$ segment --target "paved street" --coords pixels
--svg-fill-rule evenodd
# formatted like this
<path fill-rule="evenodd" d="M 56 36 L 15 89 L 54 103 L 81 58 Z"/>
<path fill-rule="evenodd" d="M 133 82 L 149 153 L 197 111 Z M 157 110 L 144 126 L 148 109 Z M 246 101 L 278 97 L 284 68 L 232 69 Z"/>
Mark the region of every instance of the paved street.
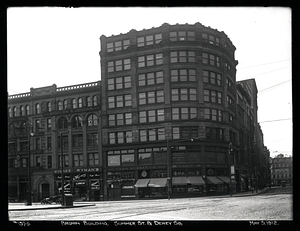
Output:
<path fill-rule="evenodd" d="M 251 196 L 236 196 L 232 197 L 228 196 L 191 198 L 174 199 L 150 200 L 114 201 L 89 202 L 95 206 L 75 208 L 65 208 L 41 210 L 13 211 L 9 211 L 9 220 L 14 221 L 38 220 L 65 221 L 88 221 L 133 220 L 145 221 L 150 220 L 173 220 L 264 220 L 293 220 L 292 205 L 293 197 L 291 193 L 291 189 L 281 188 L 276 188 L 264 193 Z"/>

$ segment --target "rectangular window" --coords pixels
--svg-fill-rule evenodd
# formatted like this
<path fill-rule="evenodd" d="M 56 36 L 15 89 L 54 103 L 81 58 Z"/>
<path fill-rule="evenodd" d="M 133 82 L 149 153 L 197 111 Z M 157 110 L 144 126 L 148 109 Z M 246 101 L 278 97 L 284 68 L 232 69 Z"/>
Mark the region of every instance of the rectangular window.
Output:
<path fill-rule="evenodd" d="M 35 149 L 37 150 L 41 150 L 41 139 L 40 138 L 36 138 L 35 141 Z"/>
<path fill-rule="evenodd" d="M 140 141 L 142 142 L 147 141 L 147 130 L 140 130 L 139 133 Z"/>
<path fill-rule="evenodd" d="M 180 139 L 180 132 L 179 127 L 173 127 L 172 130 L 172 135 L 173 139 Z"/>
<path fill-rule="evenodd" d="M 124 106 L 123 95 L 119 95 L 121 96 L 116 96 L 116 107 L 123 107 Z"/>
<path fill-rule="evenodd" d="M 117 143 L 120 144 L 124 143 L 124 136 L 123 132 L 117 132 Z"/>
<path fill-rule="evenodd" d="M 47 118 L 47 129 L 48 131 L 51 130 L 51 118 Z"/>
<path fill-rule="evenodd" d="M 115 144 L 116 142 L 116 140 L 115 133 L 109 133 L 109 144 Z"/>
<path fill-rule="evenodd" d="M 156 114 L 155 110 L 149 110 L 148 113 L 148 122 L 156 122 Z"/>
<path fill-rule="evenodd" d="M 52 149 L 52 137 L 47 137 L 47 149 L 50 150 Z"/>
<path fill-rule="evenodd" d="M 187 41 L 185 40 L 191 41 L 195 41 L 195 32 L 193 31 L 172 31 L 174 32 L 169 32 L 170 40 L 173 41 Z"/>
<path fill-rule="evenodd" d="M 99 165 L 99 158 L 98 153 L 89 153 L 88 156 L 89 166 L 95 166 Z"/>
<path fill-rule="evenodd" d="M 204 64 L 208 64 L 208 54 L 206 53 L 202 53 L 202 63 Z"/>
<path fill-rule="evenodd" d="M 179 120 L 180 119 L 179 108 L 172 108 L 172 119 L 175 120 Z"/>
<path fill-rule="evenodd" d="M 123 62 L 124 66 L 124 70 L 130 70 L 131 68 L 131 64 L 130 59 L 124 59 Z"/>
<path fill-rule="evenodd" d="M 146 37 L 146 45 L 153 45 L 153 35 L 149 35 L 147 36 Z"/>
<path fill-rule="evenodd" d="M 115 108 L 115 97 L 113 96 L 109 97 L 108 98 L 108 108 Z"/>
<path fill-rule="evenodd" d="M 139 56 L 138 59 L 138 66 L 139 68 L 148 66 L 147 67 L 156 65 L 160 65 L 163 64 L 163 58 L 162 53 L 156 53 L 158 54 L 154 54 L 143 56 Z"/>
<path fill-rule="evenodd" d="M 164 109 L 160 109 L 158 110 L 157 111 L 157 121 L 164 121 L 165 117 L 164 116 Z"/>
<path fill-rule="evenodd" d="M 196 88 L 190 88 L 189 91 L 189 100 L 196 100 L 197 99 L 196 94 Z"/>
<path fill-rule="evenodd" d="M 149 92 L 147 92 L 147 102 L 148 104 L 155 103 L 155 92 L 153 91 Z"/>
<path fill-rule="evenodd" d="M 114 90 L 115 88 L 115 82 L 114 78 L 111 78 L 107 80 L 108 82 L 108 90 Z"/>
<path fill-rule="evenodd" d="M 41 157 L 40 156 L 36 156 L 36 167 L 40 167 L 41 165 Z"/>
<path fill-rule="evenodd" d="M 179 89 L 172 89 L 171 93 L 172 95 L 171 94 L 172 101 L 178 101 L 179 99 Z"/>
<path fill-rule="evenodd" d="M 185 101 L 188 100 L 188 89 L 186 89 L 182 88 L 181 90 L 180 88 L 180 99 L 181 101 Z"/>
<path fill-rule="evenodd" d="M 156 94 L 156 102 L 159 103 L 165 102 L 164 101 L 164 92 L 162 89 L 161 91 L 157 91 Z"/>
<path fill-rule="evenodd" d="M 125 113 L 125 124 L 127 125 L 132 124 L 132 113 Z"/>
<path fill-rule="evenodd" d="M 132 143 L 133 138 L 132 140 L 133 137 L 132 136 L 132 131 L 126 131 L 125 133 L 126 143 Z"/>
<path fill-rule="evenodd" d="M 87 146 L 98 146 L 98 133 L 88 133 L 87 136 Z"/>
<path fill-rule="evenodd" d="M 50 156 L 47 156 L 47 161 L 48 169 L 51 168 L 52 168 L 52 156 L 48 155 Z"/>
<path fill-rule="evenodd" d="M 83 166 L 83 154 L 74 154 L 73 157 L 73 165 L 74 167 Z"/>
<path fill-rule="evenodd" d="M 77 135 L 72 135 L 72 147 L 83 147 L 83 135 L 81 134 Z"/>
<path fill-rule="evenodd" d="M 113 43 L 107 43 L 107 52 L 113 52 L 114 50 Z"/>
<path fill-rule="evenodd" d="M 146 84 L 146 74 L 139 74 L 138 77 L 138 85 L 141 86 L 145 86 Z"/>
<path fill-rule="evenodd" d="M 181 108 L 181 119 L 185 120 L 189 119 L 189 109 L 187 108 Z"/>
<path fill-rule="evenodd" d="M 110 72 L 126 70 L 130 70 L 131 68 L 131 64 L 130 59 L 124 59 L 122 60 L 108 61 L 107 64 L 109 74 Z"/>
<path fill-rule="evenodd" d="M 174 51 L 170 52 L 170 61 L 171 63 L 184 62 L 195 62 L 196 58 L 195 60 L 195 52 L 193 51 Z"/>
<path fill-rule="evenodd" d="M 147 112 L 145 111 L 140 111 L 139 114 L 139 122 L 142 123 L 146 123 L 147 121 L 147 114 L 146 116 Z"/>
<path fill-rule="evenodd" d="M 204 89 L 204 101 L 206 102 L 210 102 L 215 103 L 222 104 L 222 93 L 220 92 L 216 92 L 218 91 Z"/>
<path fill-rule="evenodd" d="M 145 38 L 143 37 L 138 37 L 137 40 L 137 45 L 138 47 L 145 46 Z"/>
<path fill-rule="evenodd" d="M 175 82 L 182 81 L 180 82 L 191 81 L 196 81 L 196 78 L 195 69 L 181 69 L 177 70 L 171 70 L 171 82 Z"/>
<path fill-rule="evenodd" d="M 146 93 L 142 92 L 144 93 L 139 93 L 139 104 L 142 105 L 146 104 Z"/>
<path fill-rule="evenodd" d="M 118 114 L 116 115 L 117 119 L 117 125 L 124 125 L 124 115 L 122 114 Z"/>
<path fill-rule="evenodd" d="M 108 117 L 109 122 L 108 120 L 109 126 L 115 126 L 116 124 L 115 115 L 109 115 L 109 119 Z"/>
<path fill-rule="evenodd" d="M 157 44 L 161 42 L 162 40 L 162 34 L 161 33 L 159 34 L 155 34 L 154 39 L 155 37 L 155 44 Z"/>

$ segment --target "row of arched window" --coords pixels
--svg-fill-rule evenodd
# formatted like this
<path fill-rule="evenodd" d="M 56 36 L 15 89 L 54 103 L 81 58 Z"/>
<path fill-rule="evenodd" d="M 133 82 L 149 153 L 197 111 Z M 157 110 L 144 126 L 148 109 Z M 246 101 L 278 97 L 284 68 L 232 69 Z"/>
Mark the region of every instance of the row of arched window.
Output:
<path fill-rule="evenodd" d="M 19 111 L 17 107 L 9 107 L 8 110 L 8 117 L 12 117 L 28 115 L 30 114 L 29 107 L 29 105 L 24 105 L 26 106 L 20 105 Z M 97 106 L 99 105 L 99 101 L 97 96 L 95 95 L 91 97 L 89 96 L 86 97 L 86 102 L 85 106 L 88 107 Z M 73 98 L 71 101 L 71 107 L 72 109 L 81 108 L 83 107 L 83 99 L 84 98 L 80 97 L 77 99 Z M 63 100 L 58 100 L 55 108 L 58 110 L 64 110 L 68 109 L 68 103 L 67 99 Z M 52 107 L 51 102 L 45 102 L 45 105 L 43 105 L 43 110 L 47 110 L 45 111 L 50 112 L 52 111 Z M 40 114 L 41 112 L 41 108 L 40 103 L 36 103 L 35 105 L 34 112 L 36 114 Z"/>
<path fill-rule="evenodd" d="M 73 117 L 71 122 L 72 124 L 72 128 L 78 128 L 83 126 L 83 120 L 82 116 L 78 115 L 77 115 Z M 90 114 L 87 119 L 87 126 L 97 126 L 99 122 L 98 120 L 98 116 L 95 114 Z M 58 120 L 58 129 L 67 129 L 68 127 L 68 121 L 66 117 L 60 117 Z"/>
<path fill-rule="evenodd" d="M 9 131 L 8 131 L 10 135 L 24 134 L 28 134 L 30 130 L 30 126 L 28 126 L 27 122 L 20 122 L 19 124 L 13 123 L 15 124 L 10 124 L 9 129 Z M 77 115 L 72 118 L 71 123 L 72 128 L 79 128 L 83 126 L 83 117 L 79 115 Z M 86 121 L 86 125 L 89 126 L 97 126 L 99 123 L 98 116 L 95 114 L 91 114 L 87 117 Z M 60 117 L 57 122 L 57 128 L 60 129 L 67 129 L 68 127 L 68 121 L 66 117 Z M 50 130 L 51 130 L 51 125 L 50 128 L 47 124 L 47 129 Z"/>

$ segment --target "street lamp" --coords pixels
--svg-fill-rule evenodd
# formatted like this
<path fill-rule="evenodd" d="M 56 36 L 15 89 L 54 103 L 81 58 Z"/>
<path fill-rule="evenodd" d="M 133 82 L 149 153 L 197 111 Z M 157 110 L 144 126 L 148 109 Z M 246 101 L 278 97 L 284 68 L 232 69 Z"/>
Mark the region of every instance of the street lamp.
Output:
<path fill-rule="evenodd" d="M 35 135 L 34 134 L 32 131 L 28 133 L 28 195 L 29 193 L 28 198 L 28 200 L 26 205 L 31 206 L 32 206 L 32 200 L 31 183 L 31 155 L 30 148 L 31 144 L 30 140 L 31 142 L 31 137 Z"/>
<path fill-rule="evenodd" d="M 60 139 L 61 155 L 61 189 L 62 187 L 61 195 L 62 199 L 61 197 L 61 203 L 62 201 L 61 205 L 63 206 L 65 205 L 64 200 L 65 202 L 64 197 L 64 174 L 63 169 L 64 171 L 64 166 L 63 149 L 63 136 L 61 135 L 69 133 L 68 132 L 68 131 L 66 132 L 61 132 L 59 133 Z M 53 132 L 58 132 L 54 130 L 53 130 Z"/>

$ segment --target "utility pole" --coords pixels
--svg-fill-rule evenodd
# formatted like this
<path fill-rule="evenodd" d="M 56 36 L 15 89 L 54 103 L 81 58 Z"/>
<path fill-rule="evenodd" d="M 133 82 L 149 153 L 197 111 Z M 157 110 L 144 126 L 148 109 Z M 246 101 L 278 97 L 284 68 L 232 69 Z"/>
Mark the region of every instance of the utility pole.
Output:
<path fill-rule="evenodd" d="M 229 172 L 230 186 L 229 184 L 230 189 L 229 190 L 231 198 L 232 196 L 232 186 L 231 171 L 231 163 L 230 159 L 231 155 L 232 144 L 230 141 L 228 148 L 228 158 Z"/>
<path fill-rule="evenodd" d="M 62 196 L 61 200 L 62 202 L 62 206 L 64 206 L 65 205 L 64 200 L 64 171 L 63 173 L 64 166 L 63 168 L 64 164 L 63 151 L 63 139 L 62 132 L 60 133 L 61 153 L 61 181 L 62 193 L 61 191 Z"/>
<path fill-rule="evenodd" d="M 170 182 L 171 184 L 170 179 L 170 155 L 171 153 L 169 140 L 167 140 L 167 173 L 168 189 L 168 200 L 170 200 Z"/>
<path fill-rule="evenodd" d="M 31 206 L 32 206 L 32 202 L 31 187 L 31 160 L 30 162 L 31 157 L 30 146 L 31 134 L 29 131 L 28 138 L 28 195 L 29 193 L 28 198 L 28 200 L 26 205 Z"/>

